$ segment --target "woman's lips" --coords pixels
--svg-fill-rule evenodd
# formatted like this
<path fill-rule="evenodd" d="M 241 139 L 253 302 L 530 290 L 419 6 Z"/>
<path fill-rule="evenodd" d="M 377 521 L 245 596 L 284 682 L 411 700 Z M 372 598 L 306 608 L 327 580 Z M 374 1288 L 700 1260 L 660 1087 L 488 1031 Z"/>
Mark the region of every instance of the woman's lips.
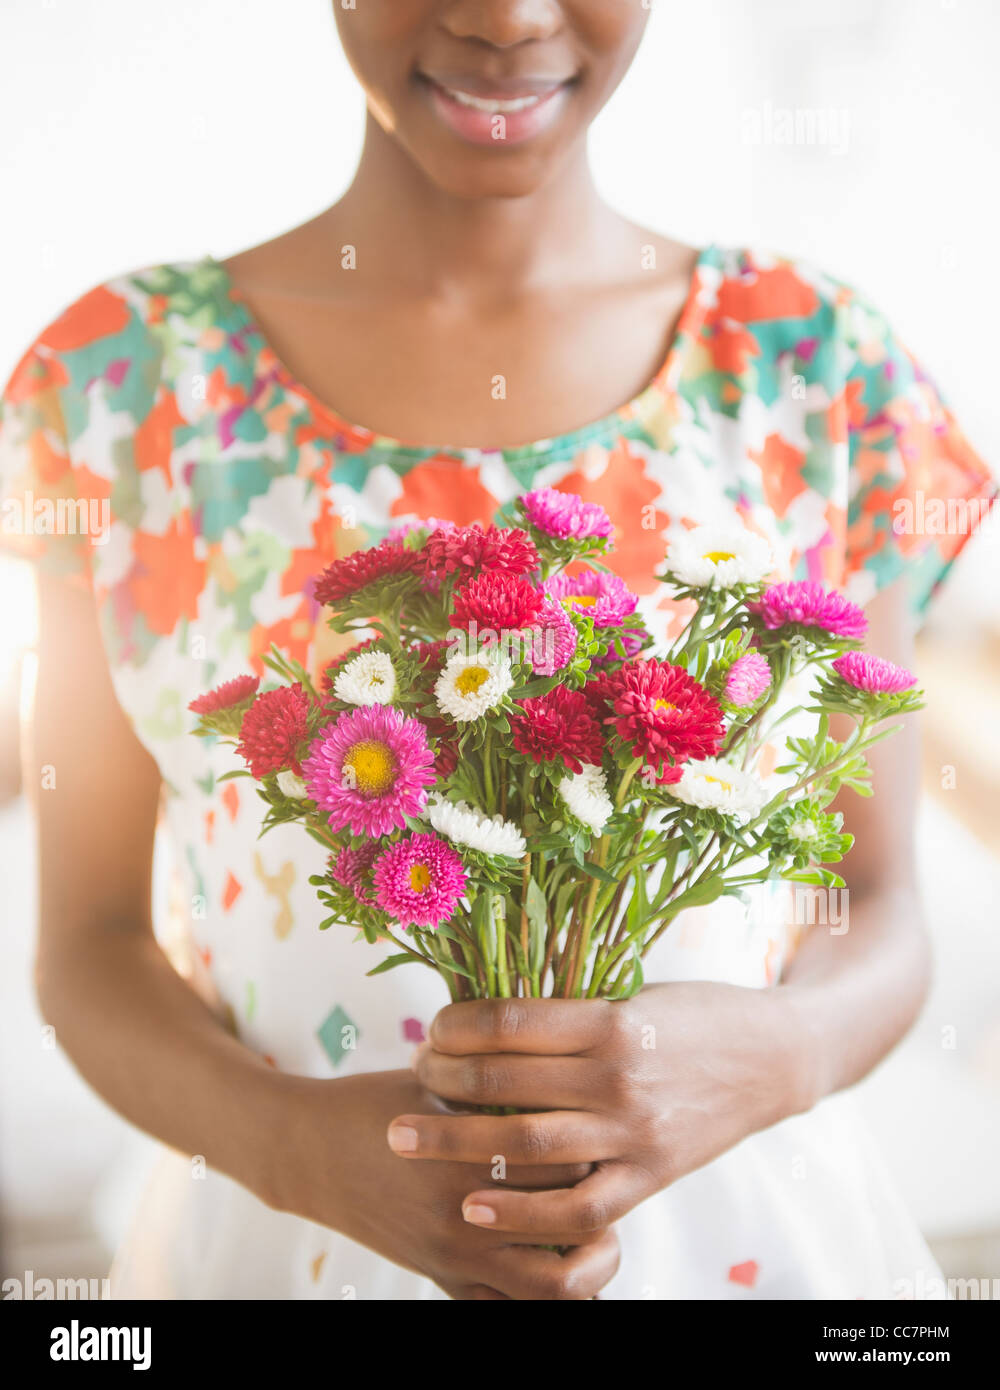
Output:
<path fill-rule="evenodd" d="M 424 82 L 435 110 L 444 123 L 461 138 L 472 144 L 501 146 L 522 143 L 546 130 L 558 119 L 566 100 L 569 84 L 565 82 L 538 84 L 518 83 L 501 90 L 476 89 L 450 84 L 425 76 Z"/>

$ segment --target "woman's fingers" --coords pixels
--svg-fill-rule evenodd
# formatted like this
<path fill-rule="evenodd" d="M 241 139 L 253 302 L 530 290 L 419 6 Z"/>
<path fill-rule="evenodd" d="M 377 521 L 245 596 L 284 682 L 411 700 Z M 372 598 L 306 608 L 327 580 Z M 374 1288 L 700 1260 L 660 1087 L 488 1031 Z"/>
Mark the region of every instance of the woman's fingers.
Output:
<path fill-rule="evenodd" d="M 453 1118 L 424 1115 L 399 1116 L 388 1128 L 388 1143 L 395 1153 L 408 1158 L 439 1159 L 496 1166 L 502 1160 L 503 1167 L 588 1164 L 621 1156 L 628 1138 L 610 1119 L 583 1111 L 547 1111 L 499 1117 L 468 1115 Z"/>
<path fill-rule="evenodd" d="M 492 1188 L 473 1192 L 463 1201 L 462 1212 L 466 1221 L 485 1230 L 532 1235 L 539 1232 L 556 1233 L 556 1243 L 572 1245 L 587 1234 L 604 1230 L 622 1217 L 648 1194 L 648 1181 L 640 1172 L 621 1163 L 603 1165 L 574 1188 L 529 1192 Z"/>
<path fill-rule="evenodd" d="M 514 1245 L 501 1248 L 490 1257 L 489 1275 L 494 1287 L 516 1300 L 589 1300 L 599 1293 L 617 1272 L 620 1254 L 617 1235 L 609 1229 L 590 1244 L 572 1249 L 566 1254 Z"/>
<path fill-rule="evenodd" d="M 562 1055 L 585 1052 L 603 1042 L 609 1035 L 615 1005 L 605 1000 L 491 999 L 456 1003 L 442 1008 L 431 1022 L 428 1041 L 436 1051 L 458 1055 L 473 1053 L 522 1052 L 543 1055 Z"/>
<path fill-rule="evenodd" d="M 582 1109 L 594 1099 L 597 1064 L 593 1060 L 569 1056 L 521 1056 L 514 1054 L 477 1054 L 453 1056 L 423 1046 L 415 1057 L 414 1070 L 428 1091 L 447 1100 L 468 1106 L 514 1106 L 525 1109 Z"/>

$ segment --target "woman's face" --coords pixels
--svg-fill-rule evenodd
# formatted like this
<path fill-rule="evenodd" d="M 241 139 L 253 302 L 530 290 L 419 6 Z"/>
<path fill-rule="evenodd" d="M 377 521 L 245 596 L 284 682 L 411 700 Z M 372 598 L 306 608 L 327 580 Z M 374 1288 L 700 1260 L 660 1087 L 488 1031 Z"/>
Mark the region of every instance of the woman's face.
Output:
<path fill-rule="evenodd" d="M 333 0 L 342 44 L 378 122 L 440 188 L 460 197 L 525 196 L 544 184 L 578 143 L 627 70 L 640 41 L 650 12 L 644 0 L 353 0 Z"/>

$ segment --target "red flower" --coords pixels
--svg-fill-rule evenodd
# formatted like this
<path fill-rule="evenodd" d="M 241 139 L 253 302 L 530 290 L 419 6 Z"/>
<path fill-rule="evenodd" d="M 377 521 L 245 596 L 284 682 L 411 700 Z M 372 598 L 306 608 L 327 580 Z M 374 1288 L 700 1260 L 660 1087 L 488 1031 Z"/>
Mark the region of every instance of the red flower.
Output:
<path fill-rule="evenodd" d="M 520 702 L 524 713 L 511 721 L 515 748 L 540 763 L 561 759 L 572 772 L 579 773 L 584 763 L 600 766 L 604 749 L 603 733 L 585 696 L 580 692 L 558 686 L 545 695 Z"/>
<path fill-rule="evenodd" d="M 246 762 L 255 778 L 260 779 L 271 773 L 290 768 L 301 777 L 302 771 L 298 756 L 302 745 L 308 736 L 309 698 L 300 684 L 261 693 L 247 711 L 242 722 L 237 752 Z"/>
<path fill-rule="evenodd" d="M 670 763 L 679 764 L 690 758 L 701 759 L 715 755 L 721 746 L 724 735 L 721 707 L 711 694 L 681 667 L 655 660 L 639 660 L 625 665 L 606 681 L 613 712 L 604 722 L 613 725 L 632 753 L 658 772 L 658 781 L 665 784 L 679 780 L 680 769 Z"/>
<path fill-rule="evenodd" d="M 434 770 L 439 779 L 448 778 L 455 770 L 459 761 L 458 743 L 454 738 L 455 726 L 451 721 L 435 716 L 423 716 L 422 721 L 425 726 L 428 737 L 435 745 L 437 750 L 434 756 Z"/>
<path fill-rule="evenodd" d="M 315 581 L 314 597 L 320 604 L 334 604 L 357 593 L 378 580 L 415 571 L 423 567 L 420 553 L 406 548 L 398 542 L 384 541 L 379 545 L 366 550 L 360 550 L 333 562 Z"/>
<path fill-rule="evenodd" d="M 536 569 L 540 563 L 536 548 L 526 533 L 519 529 L 502 529 L 492 525 L 484 530 L 479 524 L 450 530 L 440 529 L 429 536 L 421 552 L 428 570 L 443 575 L 463 572 L 468 573 L 483 569 L 515 576 L 524 575 Z"/>
<path fill-rule="evenodd" d="M 206 715 L 231 708 L 254 696 L 259 686 L 259 677 L 243 675 L 223 683 L 207 693 L 191 701 L 187 707 L 190 711 L 200 715 Z"/>
<path fill-rule="evenodd" d="M 530 625 L 536 618 L 542 606 L 544 598 L 526 578 L 502 572 L 484 571 L 471 579 L 455 596 L 451 622 L 466 627 L 474 620 L 479 627 L 497 631 L 517 631 Z"/>

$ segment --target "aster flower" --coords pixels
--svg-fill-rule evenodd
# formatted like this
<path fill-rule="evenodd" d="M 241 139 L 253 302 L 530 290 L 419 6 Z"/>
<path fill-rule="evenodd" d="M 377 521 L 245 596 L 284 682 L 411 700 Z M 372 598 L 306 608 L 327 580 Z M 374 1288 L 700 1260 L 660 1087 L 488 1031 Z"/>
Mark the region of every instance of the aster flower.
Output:
<path fill-rule="evenodd" d="M 329 660 L 321 676 L 320 685 L 321 693 L 325 696 L 333 691 L 336 677 L 346 664 L 362 654 L 375 648 L 382 639 L 378 636 L 374 636 L 341 653 Z"/>
<path fill-rule="evenodd" d="M 833 661 L 831 666 L 845 682 L 856 689 L 871 694 L 897 694 L 911 689 L 916 683 L 917 677 L 907 670 L 883 658 L 857 651 L 851 651 Z"/>
<path fill-rule="evenodd" d="M 621 625 L 627 617 L 635 611 L 638 599 L 617 575 L 588 569 L 581 574 L 571 575 L 561 572 L 547 581 L 544 587 L 547 594 L 561 603 L 568 610 L 587 614 L 593 621 L 595 628 Z"/>
<path fill-rule="evenodd" d="M 309 698 L 302 686 L 297 683 L 259 694 L 243 716 L 237 752 L 248 765 L 253 776 L 259 780 L 271 773 L 289 768 L 301 776 L 302 769 L 299 759 L 300 749 L 309 736 L 308 719 L 310 708 Z"/>
<path fill-rule="evenodd" d="M 828 590 L 816 581 L 783 582 L 765 590 L 760 600 L 747 604 L 747 610 L 758 616 L 765 629 L 774 630 L 794 626 L 821 630 L 835 638 L 858 640 L 864 637 L 867 627 L 867 621 L 862 610 L 842 595 Z"/>
<path fill-rule="evenodd" d="M 324 605 L 335 605 L 358 594 L 367 587 L 379 581 L 411 574 L 422 569 L 423 563 L 421 553 L 405 547 L 399 542 L 385 541 L 369 549 L 357 551 L 332 563 L 316 580 L 313 595 L 317 602 Z"/>
<path fill-rule="evenodd" d="M 241 675 L 192 700 L 188 705 L 188 709 L 195 714 L 208 715 L 227 710 L 250 701 L 258 690 L 260 678 L 248 675 Z"/>
<path fill-rule="evenodd" d="M 600 834 L 614 810 L 612 800 L 608 794 L 606 778 L 602 768 L 588 764 L 583 766 L 579 773 L 569 774 L 560 781 L 556 790 L 574 817 L 595 833 Z"/>
<path fill-rule="evenodd" d="M 647 766 L 656 770 L 661 785 L 677 780 L 677 768 L 672 766 L 693 757 L 702 758 L 715 754 L 721 745 L 724 733 L 721 707 L 711 694 L 683 668 L 656 660 L 638 660 L 624 666 L 608 680 L 606 690 L 613 711 L 606 719 L 636 758 L 642 758 Z"/>
<path fill-rule="evenodd" d="M 768 819 L 769 862 L 779 867 L 789 858 L 796 869 L 803 869 L 812 864 L 829 864 L 839 862 L 852 845 L 853 836 L 842 833 L 843 814 L 827 812 L 819 802 L 807 798 L 781 808 Z"/>
<path fill-rule="evenodd" d="M 680 534 L 670 543 L 667 558 L 667 572 L 674 581 L 684 587 L 730 590 L 736 587 L 759 584 L 770 571 L 773 561 L 770 547 L 764 538 L 745 528 L 731 525 L 698 527 Z"/>
<path fill-rule="evenodd" d="M 290 799 L 299 800 L 308 798 L 308 789 L 303 779 L 290 769 L 279 771 L 276 778 L 277 785 L 282 794 Z"/>
<path fill-rule="evenodd" d="M 485 570 L 513 575 L 525 575 L 538 568 L 540 562 L 536 547 L 523 530 L 473 526 L 438 530 L 429 537 L 421 552 L 428 571 L 444 576 L 453 575 L 462 576 Z"/>
<path fill-rule="evenodd" d="M 567 666 L 575 654 L 578 643 L 576 628 L 560 604 L 549 598 L 544 598 L 539 610 L 526 631 L 522 634 L 525 652 L 529 659 L 534 673 L 543 676 L 551 676 Z"/>
<path fill-rule="evenodd" d="M 514 684 L 511 663 L 493 647 L 471 656 L 457 651 L 448 660 L 434 687 L 435 699 L 442 713 L 459 723 L 471 722 L 498 706 Z"/>
<path fill-rule="evenodd" d="M 378 705 L 344 712 L 314 742 L 302 768 L 311 799 L 327 814 L 328 824 L 335 830 L 349 829 L 355 835 L 381 836 L 406 825 L 406 818 L 421 814 L 426 804 L 426 787 L 434 783 L 433 760 L 423 724 L 391 707 Z"/>
<path fill-rule="evenodd" d="M 741 820 L 751 820 L 758 815 L 768 799 L 766 790 L 755 776 L 732 764 L 716 758 L 709 758 L 685 764 L 680 779 L 668 788 L 670 794 L 687 805 Z"/>
<path fill-rule="evenodd" d="M 491 817 L 463 801 L 451 802 L 435 797 L 430 800 L 427 816 L 433 828 L 452 842 L 489 855 L 518 859 L 525 854 L 526 842 L 518 827 L 498 814 Z"/>
<path fill-rule="evenodd" d="M 563 686 L 559 686 L 542 696 L 521 701 L 522 713 L 511 721 L 514 747 L 537 763 L 561 761 L 573 772 L 579 773 L 585 763 L 600 765 L 604 749 L 604 740 L 601 729 L 585 696 L 579 691 L 572 691 Z"/>
<path fill-rule="evenodd" d="M 432 833 L 412 835 L 389 846 L 376 861 L 373 874 L 374 895 L 378 906 L 402 926 L 435 927 L 446 923 L 453 915 L 464 893 L 466 876 L 461 856 L 445 841 Z"/>
<path fill-rule="evenodd" d="M 549 487 L 530 492 L 517 499 L 527 520 L 537 531 L 556 539 L 611 539 L 614 534 L 613 524 L 604 508 L 597 504 L 585 502 L 578 496 Z"/>
<path fill-rule="evenodd" d="M 359 902 L 367 906 L 376 906 L 369 884 L 369 874 L 375 859 L 381 851 L 382 847 L 377 841 L 372 841 L 357 849 L 343 848 L 334 861 L 331 855 L 330 868 L 330 876 L 336 882 L 349 889 Z"/>
<path fill-rule="evenodd" d="M 499 572 L 484 571 L 474 577 L 455 593 L 451 622 L 464 628 L 475 622 L 479 627 L 499 632 L 511 632 L 530 625 L 542 606 L 543 596 L 525 577 Z"/>
<path fill-rule="evenodd" d="M 744 709 L 756 703 L 771 685 L 771 673 L 769 664 L 764 656 L 755 652 L 747 652 L 732 663 L 727 673 L 724 689 L 724 698 L 729 705 L 738 709 Z"/>
<path fill-rule="evenodd" d="M 396 691 L 396 676 L 391 657 L 383 651 L 369 651 L 356 656 L 342 667 L 334 680 L 333 689 L 337 699 L 349 704 L 361 706 L 392 704 Z"/>

